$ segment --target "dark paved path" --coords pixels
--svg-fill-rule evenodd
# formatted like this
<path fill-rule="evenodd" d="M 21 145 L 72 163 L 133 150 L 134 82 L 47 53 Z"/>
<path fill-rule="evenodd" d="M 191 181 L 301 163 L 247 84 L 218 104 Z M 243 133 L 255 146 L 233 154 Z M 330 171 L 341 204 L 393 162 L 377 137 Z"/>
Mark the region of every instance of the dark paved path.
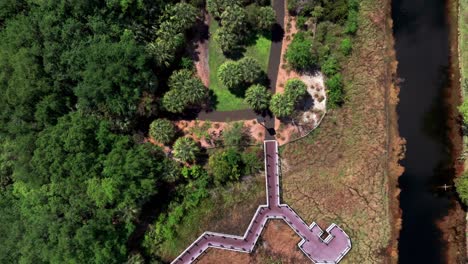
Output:
<path fill-rule="evenodd" d="M 226 111 L 214 111 L 210 112 L 202 111 L 199 113 L 197 118 L 200 120 L 209 120 L 215 122 L 221 122 L 234 121 L 243 120 L 254 119 L 258 116 L 257 115 L 253 110 L 249 109 L 244 109 L 246 110 Z"/>
<path fill-rule="evenodd" d="M 273 0 L 273 7 L 276 13 L 276 22 L 277 22 L 272 31 L 272 45 L 270 50 L 269 61 L 267 72 L 267 75 L 270 81 L 270 90 L 273 94 L 275 93 L 279 67 L 281 60 L 281 52 L 283 43 L 284 27 L 285 5 L 285 0 Z M 274 129 L 274 118 L 272 114 L 265 116 L 265 126 L 268 128 Z M 265 140 L 271 140 L 275 137 L 269 133 L 265 133 L 266 135 Z"/>
<path fill-rule="evenodd" d="M 273 94 L 276 89 L 277 76 L 281 59 L 281 53 L 283 41 L 284 29 L 285 4 L 283 0 L 273 0 L 273 7 L 276 13 L 276 24 L 273 28 L 272 33 L 272 43 L 269 56 L 269 62 L 267 71 L 267 75 L 270 81 L 270 90 Z M 258 116 L 252 109 L 245 109 L 247 110 L 225 111 L 217 111 L 207 112 L 203 111 L 199 113 L 197 118 L 201 120 L 208 120 L 218 122 L 234 121 L 252 119 L 256 118 Z M 274 129 L 274 118 L 270 113 L 263 115 L 265 122 L 265 126 L 270 129 Z M 274 139 L 274 136 L 267 131 L 265 139 L 270 140 Z"/>
<path fill-rule="evenodd" d="M 298 245 L 305 255 L 315 263 L 338 263 L 348 252 L 351 248 L 351 241 L 345 232 L 335 224 L 330 225 L 326 230 L 328 235 L 322 240 L 323 230 L 314 222 L 309 226 L 286 204 L 280 204 L 280 198 L 279 175 L 280 171 L 279 164 L 278 146 L 277 141 L 270 140 L 264 142 L 265 167 L 267 204 L 259 206 L 248 228 L 243 237 L 211 232 L 205 232 L 172 262 L 173 264 L 180 263 L 192 263 L 210 247 L 230 250 L 248 253 L 252 251 L 268 219 L 280 219 L 286 222 L 302 239 Z"/>

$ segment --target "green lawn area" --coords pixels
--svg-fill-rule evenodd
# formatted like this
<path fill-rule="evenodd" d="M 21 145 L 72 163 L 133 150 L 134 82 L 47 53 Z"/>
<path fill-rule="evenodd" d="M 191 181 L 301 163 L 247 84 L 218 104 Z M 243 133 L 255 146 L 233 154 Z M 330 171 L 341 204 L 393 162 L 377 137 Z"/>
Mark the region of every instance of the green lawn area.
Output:
<path fill-rule="evenodd" d="M 229 111 L 247 109 L 248 105 L 240 98 L 234 95 L 220 83 L 217 77 L 217 71 L 220 65 L 228 59 L 223 54 L 217 42 L 211 36 L 209 43 L 209 56 L 210 78 L 210 88 L 216 96 L 217 103 L 216 101 L 215 107 L 217 111 Z M 269 56 L 271 45 L 271 40 L 261 36 L 256 41 L 255 45 L 248 46 L 244 55 L 256 58 L 266 73 L 267 70 Z M 212 19 L 210 23 L 210 35 L 213 36 L 218 27 L 218 23 Z"/>

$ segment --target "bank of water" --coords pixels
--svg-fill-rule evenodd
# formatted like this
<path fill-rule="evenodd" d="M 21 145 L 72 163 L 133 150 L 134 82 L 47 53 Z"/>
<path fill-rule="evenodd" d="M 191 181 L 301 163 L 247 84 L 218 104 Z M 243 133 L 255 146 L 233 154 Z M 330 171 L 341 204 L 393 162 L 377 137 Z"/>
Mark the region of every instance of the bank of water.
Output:
<path fill-rule="evenodd" d="M 446 263 L 448 245 L 440 224 L 444 218 L 460 207 L 453 187 L 453 179 L 456 174 L 454 149 L 453 140 L 458 135 L 450 132 L 456 131 L 456 119 L 453 114 L 453 104 L 457 102 L 458 87 L 451 84 L 450 34 L 445 2 L 440 0 L 394 0 L 392 4 L 392 16 L 394 23 L 394 31 L 396 55 L 398 62 L 398 76 L 400 80 L 400 100 L 397 110 L 399 117 L 399 128 L 400 136 L 406 139 L 406 150 L 405 159 L 400 162 L 405 171 L 399 180 L 400 193 L 400 207 L 402 211 L 402 227 L 399 239 L 399 263 Z"/>

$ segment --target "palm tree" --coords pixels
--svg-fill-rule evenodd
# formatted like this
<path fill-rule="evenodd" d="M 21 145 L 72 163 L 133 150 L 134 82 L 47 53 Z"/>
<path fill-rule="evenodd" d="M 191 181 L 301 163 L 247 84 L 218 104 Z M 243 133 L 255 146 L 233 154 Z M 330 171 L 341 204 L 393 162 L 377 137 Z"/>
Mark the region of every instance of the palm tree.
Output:
<path fill-rule="evenodd" d="M 257 85 L 253 85 L 248 88 L 245 95 L 245 99 L 246 103 L 250 105 L 252 109 L 256 111 L 260 111 L 264 110 L 268 108 L 271 96 L 271 94 L 267 89 L 267 88 L 261 85 L 255 84 Z"/>
<path fill-rule="evenodd" d="M 151 137 L 155 139 L 155 140 L 164 144 L 167 144 L 171 142 L 175 135 L 175 130 L 173 125 L 169 120 L 165 119 L 156 119 L 150 124 L 150 128 L 149 133 Z"/>
<path fill-rule="evenodd" d="M 196 143 L 192 138 L 186 137 L 182 137 L 177 139 L 173 147 L 174 156 L 184 162 L 193 162 L 196 160 L 196 156 L 199 154 L 200 150 Z"/>

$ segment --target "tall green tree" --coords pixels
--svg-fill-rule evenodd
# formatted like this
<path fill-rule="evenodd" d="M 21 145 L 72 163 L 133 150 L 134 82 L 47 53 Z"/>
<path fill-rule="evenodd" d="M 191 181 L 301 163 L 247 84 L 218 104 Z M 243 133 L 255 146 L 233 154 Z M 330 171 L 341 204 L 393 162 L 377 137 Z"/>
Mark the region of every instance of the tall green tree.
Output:
<path fill-rule="evenodd" d="M 273 95 L 270 104 L 270 109 L 275 116 L 279 118 L 283 118 L 286 117 L 291 116 L 294 110 L 294 103 L 289 97 L 284 94 L 278 94 L 278 93 Z"/>
<path fill-rule="evenodd" d="M 110 124 L 99 120 L 92 116 L 85 116 L 78 113 L 73 113 L 59 119 L 57 124 L 42 131 L 36 142 L 37 147 L 31 160 L 32 170 L 28 172 L 35 177 L 23 178 L 14 183 L 21 206 L 21 218 L 25 225 L 25 232 L 19 244 L 21 257 L 20 262 L 28 263 L 35 262 L 70 262 L 83 263 L 91 261 L 99 263 L 118 263 L 126 259 L 126 242 L 130 233 L 134 230 L 134 221 L 142 204 L 157 192 L 157 185 L 165 173 L 165 166 L 168 162 L 161 150 L 150 144 L 135 145 L 129 136 L 116 135 L 110 131 Z"/>
<path fill-rule="evenodd" d="M 151 137 L 155 139 L 155 140 L 164 144 L 166 144 L 170 143 L 173 139 L 175 135 L 175 131 L 174 126 L 169 120 L 165 119 L 156 119 L 150 124 L 149 133 Z"/>
<path fill-rule="evenodd" d="M 224 11 L 229 7 L 235 6 L 236 5 L 240 6 L 242 4 L 242 0 L 206 0 L 206 7 L 208 11 L 213 17 L 218 18 L 219 18 Z"/>
<path fill-rule="evenodd" d="M 266 87 L 258 84 L 257 84 L 250 86 L 246 91 L 245 96 L 245 100 L 250 107 L 256 111 L 260 111 L 268 109 L 269 103 L 271 98 L 271 94 L 267 89 Z"/>
<path fill-rule="evenodd" d="M 312 45 L 312 41 L 311 37 L 307 35 L 303 32 L 299 32 L 295 34 L 295 35 L 290 45 L 289 45 L 285 55 L 287 61 L 294 69 L 299 70 L 304 70 L 312 66 L 316 61 L 311 52 Z"/>
<path fill-rule="evenodd" d="M 300 99 L 302 99 L 307 92 L 307 86 L 304 82 L 297 78 L 292 78 L 294 79 L 290 79 L 286 82 L 284 94 L 291 102 L 293 104 L 294 104 L 298 103 Z"/>
<path fill-rule="evenodd" d="M 200 150 L 196 143 L 192 138 L 186 137 L 182 137 L 177 139 L 173 146 L 174 156 L 184 162 L 188 162 L 190 163 L 195 162 L 198 154 L 199 154 Z"/>
<path fill-rule="evenodd" d="M 174 113 L 181 113 L 187 108 L 191 106 L 195 106 L 199 105 L 203 103 L 207 97 L 208 93 L 206 88 L 198 77 L 194 76 L 192 71 L 183 69 L 173 73 L 169 80 L 169 86 L 170 90 L 164 94 L 162 101 L 163 107 L 168 111 Z"/>
<path fill-rule="evenodd" d="M 245 57 L 240 60 L 236 62 L 232 61 L 227 61 L 220 66 L 218 70 L 218 77 L 225 87 L 231 90 L 245 90 L 249 84 L 252 84 L 259 81 L 264 74 L 258 62 L 254 59 L 250 57 Z"/>
<path fill-rule="evenodd" d="M 210 172 L 213 176 L 215 184 L 220 185 L 224 184 L 228 182 L 237 180 L 241 177 L 242 169 L 242 158 L 240 154 L 236 149 L 232 148 L 228 148 L 217 152 L 210 156 L 208 163 Z"/>

